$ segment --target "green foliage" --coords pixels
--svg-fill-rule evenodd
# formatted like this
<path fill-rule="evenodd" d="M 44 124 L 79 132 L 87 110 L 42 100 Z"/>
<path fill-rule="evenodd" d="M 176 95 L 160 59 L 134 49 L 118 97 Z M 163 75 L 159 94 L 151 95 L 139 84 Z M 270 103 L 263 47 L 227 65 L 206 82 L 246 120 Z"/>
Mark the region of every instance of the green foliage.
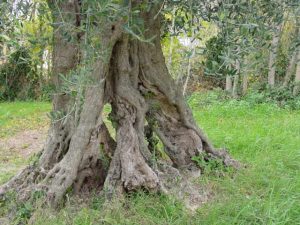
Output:
<path fill-rule="evenodd" d="M 192 159 L 201 169 L 203 175 L 210 176 L 224 176 L 225 174 L 230 168 L 224 166 L 224 165 L 221 159 L 214 158 L 208 157 L 210 156 L 205 153 L 203 153 L 201 154 L 192 158 Z"/>
<path fill-rule="evenodd" d="M 280 87 L 279 88 L 267 89 L 259 91 L 260 90 L 254 90 L 250 92 L 245 96 L 242 99 L 249 102 L 253 104 L 264 103 L 269 103 L 276 104 L 281 107 L 289 109 L 295 109 L 299 110 L 300 108 L 300 96 L 294 96 L 291 89 L 288 89 Z"/>
<path fill-rule="evenodd" d="M 229 75 L 233 76 L 236 72 L 233 66 L 232 65 L 236 62 L 230 62 L 226 63 L 226 59 L 231 59 L 228 57 L 221 56 L 225 53 L 226 49 L 225 47 L 226 45 L 226 39 L 223 35 L 218 35 L 218 36 L 211 38 L 206 44 L 205 52 L 206 58 L 205 65 L 205 74 L 207 75 L 214 76 L 220 79 L 224 79 L 223 75 Z"/>
<path fill-rule="evenodd" d="M 35 88 L 37 84 L 37 80 L 32 70 L 31 63 L 31 59 L 28 52 L 27 48 L 20 48 L 10 55 L 8 62 L 3 65 L 0 65 L 0 101 L 6 100 L 11 101 L 16 99 L 25 100 L 23 99 L 33 98 L 35 95 Z"/>
<path fill-rule="evenodd" d="M 214 91 L 210 91 L 202 93 L 198 92 L 193 93 L 191 96 L 189 96 L 187 100 L 190 106 L 195 107 L 199 106 L 200 107 L 205 107 L 207 106 L 221 104 L 230 100 L 231 98 L 224 90 L 220 89 L 215 89 Z"/>
<path fill-rule="evenodd" d="M 52 37 L 52 29 L 50 25 L 51 18 L 49 16 L 49 10 L 46 1 L 40 0 L 35 0 L 31 1 L 4 1 L 0 2 L 0 29 L 1 33 L 0 38 L 0 101 L 6 100 L 13 101 L 11 100 L 49 99 L 49 95 L 43 87 L 48 86 L 47 82 L 49 77 L 49 71 L 47 67 L 50 67 L 50 55 L 51 47 L 49 44 Z"/>
<path fill-rule="evenodd" d="M 195 106 L 208 107 L 212 105 L 222 105 L 225 103 L 229 105 L 254 106 L 260 104 L 264 105 L 265 104 L 269 104 L 278 107 L 293 110 L 300 110 L 300 96 L 294 96 L 292 93 L 292 89 L 288 89 L 280 87 L 270 89 L 263 86 L 262 89 L 257 88 L 249 90 L 247 94 L 237 99 L 232 99 L 232 97 L 227 93 L 224 90 L 218 89 L 204 93 L 193 93 L 188 99 L 188 101 L 191 106 Z"/>
<path fill-rule="evenodd" d="M 17 200 L 16 195 L 16 193 L 12 191 L 6 194 L 5 198 L 4 199 L 0 199 L 0 209 L 2 209 L 0 213 L 0 217 L 4 216 L 9 213 L 14 213 L 15 217 L 11 220 L 11 224 L 16 225 L 20 225 L 27 224 L 33 213 L 35 209 L 34 205 L 35 207 L 41 207 L 43 203 L 43 200 L 42 200 L 45 196 L 45 192 L 40 190 L 38 190 L 31 193 L 31 194 L 26 202 L 22 202 Z"/>
<path fill-rule="evenodd" d="M 49 101 L 49 103 L 52 99 L 52 96 L 54 92 L 55 94 L 55 89 L 54 85 L 49 82 L 44 82 L 42 86 L 40 90 L 39 89 L 39 94 L 36 94 L 38 95 L 34 97 L 40 101 Z"/>

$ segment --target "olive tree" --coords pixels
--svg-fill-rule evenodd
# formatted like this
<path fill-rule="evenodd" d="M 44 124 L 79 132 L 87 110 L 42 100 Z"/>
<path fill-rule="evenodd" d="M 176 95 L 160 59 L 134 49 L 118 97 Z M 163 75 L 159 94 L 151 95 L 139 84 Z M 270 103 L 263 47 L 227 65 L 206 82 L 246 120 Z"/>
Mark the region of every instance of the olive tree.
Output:
<path fill-rule="evenodd" d="M 108 199 L 118 196 L 125 192 L 143 189 L 156 192 L 173 193 L 174 187 L 178 187 L 176 194 L 193 194 L 193 188 L 181 184 L 200 171 L 192 160 L 194 156 L 205 155 L 206 160 L 219 158 L 226 166 L 238 166 L 237 162 L 230 158 L 226 150 L 217 150 L 196 123 L 190 109 L 184 100 L 181 90 L 172 79 L 167 69 L 160 42 L 162 19 L 160 15 L 164 7 L 173 7 L 173 2 L 142 0 L 123 1 L 69 0 L 49 0 L 49 6 L 52 12 L 54 30 L 53 39 L 53 75 L 57 91 L 53 100 L 52 121 L 46 143 L 37 162 L 29 166 L 0 188 L 3 195 L 7 190 L 17 190 L 19 198 L 26 199 L 32 191 L 43 190 L 51 203 L 56 206 L 62 199 L 68 190 L 72 189 L 76 192 L 93 188 L 102 189 Z M 163 145 L 168 160 L 153 158 L 154 136 L 158 137 Z M 109 117 L 115 129 L 116 137 L 112 138 L 111 133 L 104 122 L 103 106 L 110 103 L 112 110 Z M 73 83 L 79 81 L 75 89 L 66 88 L 65 82 Z M 182 7 L 192 3 L 181 1 Z"/>

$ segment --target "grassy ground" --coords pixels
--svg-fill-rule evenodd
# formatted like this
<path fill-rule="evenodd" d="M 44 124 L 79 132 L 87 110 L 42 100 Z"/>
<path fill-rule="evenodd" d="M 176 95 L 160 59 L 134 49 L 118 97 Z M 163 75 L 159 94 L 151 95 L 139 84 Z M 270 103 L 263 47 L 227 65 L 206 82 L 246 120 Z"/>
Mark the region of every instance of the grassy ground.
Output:
<path fill-rule="evenodd" d="M 247 168 L 234 174 L 228 173 L 223 177 L 218 177 L 208 173 L 201 178 L 199 182 L 211 189 L 215 194 L 212 200 L 192 214 L 187 211 L 180 202 L 166 196 L 150 195 L 143 193 L 132 194 L 121 204 L 116 203 L 109 206 L 103 205 L 103 199 L 96 196 L 89 201 L 82 203 L 80 207 L 71 200 L 67 202 L 66 206 L 58 213 L 43 209 L 37 210 L 32 223 L 45 225 L 55 224 L 59 225 L 72 224 L 80 225 L 97 224 L 176 224 L 180 225 L 189 224 L 225 225 L 236 224 L 300 224 L 300 111 L 293 111 L 279 108 L 269 104 L 252 104 L 242 101 L 215 102 L 205 105 L 196 97 L 190 100 L 196 120 L 206 132 L 216 146 L 221 147 L 226 146 L 233 157 L 246 164 Z M 39 123 L 39 119 L 50 106 L 45 103 L 11 103 L 9 104 L 0 104 L 0 134 L 5 136 L 13 134 L 20 129 L 31 129 Z M 18 211 L 23 212 L 31 211 L 30 205 L 23 205 Z M 22 221 L 24 214 L 20 213 L 18 220 Z M 12 120 L 23 121 L 19 124 L 15 124 Z M 22 108 L 22 112 L 13 109 Z M 24 122 L 23 118 L 28 118 L 28 122 Z M 3 124 L 6 128 L 2 128 Z"/>
<path fill-rule="evenodd" d="M 5 182 L 23 166 L 27 163 L 29 158 L 28 155 L 31 155 L 32 151 L 37 149 L 33 149 L 41 147 L 36 144 L 42 142 L 40 135 L 46 131 L 49 120 L 46 114 L 52 106 L 48 103 L 34 102 L 14 102 L 12 103 L 0 103 L 0 183 Z"/>
<path fill-rule="evenodd" d="M 51 107 L 50 103 L 32 102 L 10 102 L 8 103 L 0 103 L 0 138 L 8 137 L 15 134 L 20 131 L 34 129 L 36 129 L 48 123 L 48 119 L 46 113 L 50 111 Z"/>

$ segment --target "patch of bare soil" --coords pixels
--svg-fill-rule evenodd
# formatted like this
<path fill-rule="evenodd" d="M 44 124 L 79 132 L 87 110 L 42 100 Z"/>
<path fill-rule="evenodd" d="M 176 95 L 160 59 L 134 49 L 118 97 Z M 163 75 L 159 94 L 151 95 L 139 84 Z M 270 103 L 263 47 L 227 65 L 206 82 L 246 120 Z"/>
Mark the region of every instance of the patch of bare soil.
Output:
<path fill-rule="evenodd" d="M 6 138 L 0 138 L 0 160 L 5 162 L 10 160 L 8 159 L 12 157 L 17 158 L 21 158 L 25 160 L 26 160 L 33 154 L 38 152 L 42 149 L 45 142 L 47 131 L 47 127 L 43 127 L 43 128 L 35 130 L 30 130 L 22 131 L 13 136 Z"/>

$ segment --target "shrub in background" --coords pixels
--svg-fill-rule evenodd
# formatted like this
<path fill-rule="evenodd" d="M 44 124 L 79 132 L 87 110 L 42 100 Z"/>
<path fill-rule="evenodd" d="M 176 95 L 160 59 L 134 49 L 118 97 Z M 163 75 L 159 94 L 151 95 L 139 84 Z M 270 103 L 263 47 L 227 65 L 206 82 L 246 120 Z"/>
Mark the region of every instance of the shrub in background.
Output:
<path fill-rule="evenodd" d="M 31 58 L 29 53 L 27 49 L 23 47 L 21 47 L 18 49 L 9 56 L 8 61 L 0 66 L 0 101 L 26 100 L 31 99 L 36 99 L 38 91 L 38 77 L 36 73 L 32 69 L 31 62 Z"/>

